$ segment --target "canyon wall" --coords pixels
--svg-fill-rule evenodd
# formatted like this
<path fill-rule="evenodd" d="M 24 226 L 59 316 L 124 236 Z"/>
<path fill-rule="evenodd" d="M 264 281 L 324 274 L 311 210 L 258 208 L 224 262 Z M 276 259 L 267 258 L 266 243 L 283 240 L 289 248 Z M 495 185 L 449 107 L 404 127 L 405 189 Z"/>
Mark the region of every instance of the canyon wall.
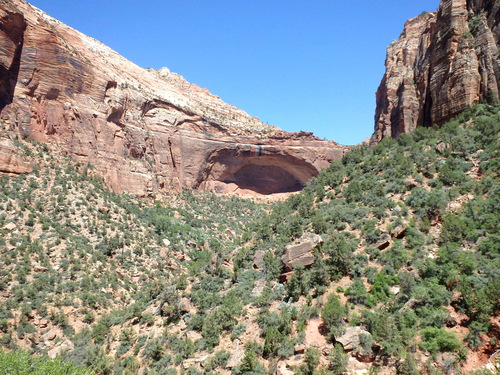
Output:
<path fill-rule="evenodd" d="M 375 118 L 375 130 L 372 140 L 376 142 L 385 137 L 396 137 L 401 134 L 413 131 L 418 126 L 441 125 L 458 114 L 471 104 L 485 101 L 491 103 L 498 102 L 500 87 L 500 2 L 496 0 L 443 0 L 437 12 L 424 13 L 406 22 L 404 29 L 399 39 L 391 44 L 387 49 L 386 72 L 376 94 L 377 104 Z"/>
<path fill-rule="evenodd" d="M 261 194 L 296 191 L 333 160 L 341 158 L 348 147 L 320 139 L 309 133 L 286 133 L 275 127 L 264 124 L 254 117 L 224 102 L 218 97 L 164 68 L 160 70 L 140 68 L 103 44 L 63 24 L 22 0 L 0 0 L 0 128 L 21 138 L 47 143 L 52 150 L 69 154 L 80 161 L 94 166 L 114 191 L 145 195 L 187 188 L 208 189 L 223 193 L 244 190 Z M 30 161 L 12 156 L 12 141 L 0 142 L 0 171 L 21 172 L 31 167 Z"/>

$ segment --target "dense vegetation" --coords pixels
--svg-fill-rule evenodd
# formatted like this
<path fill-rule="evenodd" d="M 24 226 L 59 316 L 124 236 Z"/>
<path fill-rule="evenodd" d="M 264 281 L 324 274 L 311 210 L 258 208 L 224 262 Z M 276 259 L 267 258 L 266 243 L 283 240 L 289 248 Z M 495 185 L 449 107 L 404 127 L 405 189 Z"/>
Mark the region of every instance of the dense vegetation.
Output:
<path fill-rule="evenodd" d="M 31 356 L 25 352 L 16 352 L 6 353 L 0 350 L 0 373 L 4 375 L 91 375 L 91 371 L 87 369 L 76 367 L 72 364 L 67 362 L 63 362 L 60 358 L 54 360 Z"/>
<path fill-rule="evenodd" d="M 174 200 L 148 200 L 110 193 L 91 168 L 49 152 L 46 146 L 18 141 L 20 150 L 41 162 L 32 174 L 2 179 L 0 194 L 0 343 L 7 350 L 22 348 L 37 354 L 58 354 L 72 366 L 87 366 L 96 374 L 135 374 L 142 367 L 146 374 L 270 373 L 286 361 L 298 374 L 345 373 L 349 355 L 366 364 L 374 374 L 382 368 L 399 374 L 448 373 L 460 370 L 479 349 L 490 354 L 499 347 L 500 275 L 500 166 L 499 151 L 500 115 L 495 107 L 478 104 L 441 128 L 418 128 L 413 134 L 385 140 L 373 147 L 359 146 L 308 183 L 302 192 L 272 207 L 242 199 L 186 191 Z M 281 260 L 285 247 L 309 232 L 322 236 L 322 242 L 314 248 L 314 263 L 286 274 Z M 320 320 L 327 345 L 321 350 L 308 344 L 306 331 L 311 322 Z M 347 350 L 339 343 L 342 335 L 354 327 L 360 328 L 359 345 Z M 256 261 L 257 253 L 264 253 L 262 264 Z"/>

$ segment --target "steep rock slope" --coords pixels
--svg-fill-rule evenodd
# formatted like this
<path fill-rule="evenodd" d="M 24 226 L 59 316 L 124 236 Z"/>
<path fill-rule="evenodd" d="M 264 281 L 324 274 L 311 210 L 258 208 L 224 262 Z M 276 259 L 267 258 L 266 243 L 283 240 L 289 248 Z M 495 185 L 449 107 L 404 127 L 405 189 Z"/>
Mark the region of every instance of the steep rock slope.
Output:
<path fill-rule="evenodd" d="M 376 95 L 377 103 L 375 118 L 375 129 L 373 140 L 378 141 L 385 137 L 396 137 L 401 134 L 413 131 L 418 126 L 441 125 L 475 102 L 487 101 L 491 103 L 499 100 L 500 80 L 500 2 L 493 0 L 443 0 L 437 12 L 425 13 L 408 21 L 398 41 L 393 42 L 387 49 L 386 71 Z"/>
<path fill-rule="evenodd" d="M 50 144 L 53 148 L 72 155 L 81 161 L 95 165 L 115 192 L 126 191 L 145 196 L 160 191 L 178 190 L 184 187 L 225 191 L 234 191 L 241 188 L 264 194 L 296 190 L 333 160 L 341 158 L 346 148 L 335 143 L 321 140 L 308 133 L 289 134 L 262 122 L 166 69 L 141 69 L 101 43 L 63 24 L 22 0 L 1 0 L 0 5 L 0 126 L 23 137 Z M 241 179 L 248 173 L 261 176 L 251 181 Z M 0 145 L 0 154 L 9 152 Z M 11 171 L 15 167 L 0 168 Z"/>

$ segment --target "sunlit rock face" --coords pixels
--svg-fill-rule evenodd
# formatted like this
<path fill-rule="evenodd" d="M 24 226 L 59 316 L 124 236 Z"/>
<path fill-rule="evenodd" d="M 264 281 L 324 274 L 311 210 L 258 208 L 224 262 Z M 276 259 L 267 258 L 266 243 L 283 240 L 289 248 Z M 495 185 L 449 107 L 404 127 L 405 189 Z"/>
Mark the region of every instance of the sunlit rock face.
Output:
<path fill-rule="evenodd" d="M 145 195 L 178 190 L 184 188 L 212 189 L 225 191 L 248 190 L 261 194 L 296 190 L 333 160 L 341 158 L 347 147 L 319 139 L 308 133 L 287 133 L 266 124 L 225 102 L 205 89 L 190 83 L 166 68 L 159 70 L 140 68 L 101 43 L 74 30 L 21 0 L 0 0 L 0 127 L 25 138 L 47 143 L 50 148 L 69 154 L 81 161 L 93 165 L 114 191 Z M 261 151 L 258 156 L 245 154 L 248 149 Z"/>
<path fill-rule="evenodd" d="M 387 49 L 386 71 L 376 95 L 377 101 L 375 120 L 375 130 L 372 140 L 377 141 L 385 137 L 396 137 L 401 134 L 413 131 L 418 126 L 441 125 L 458 114 L 474 102 L 495 102 L 499 100 L 500 82 L 500 4 L 497 0 L 443 0 L 437 12 L 424 13 L 417 17 L 407 21 L 399 40 L 393 42 Z"/>

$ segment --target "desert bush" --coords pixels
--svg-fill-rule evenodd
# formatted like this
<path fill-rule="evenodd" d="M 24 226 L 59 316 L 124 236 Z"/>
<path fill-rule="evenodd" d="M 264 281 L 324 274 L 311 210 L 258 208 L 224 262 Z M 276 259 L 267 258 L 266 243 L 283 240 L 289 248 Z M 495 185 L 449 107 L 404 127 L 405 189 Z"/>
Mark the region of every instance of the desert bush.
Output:
<path fill-rule="evenodd" d="M 344 374 L 347 370 L 348 360 L 348 354 L 344 352 L 344 350 L 340 344 L 335 344 L 334 348 L 332 352 L 328 357 L 329 361 L 329 368 L 330 372 L 334 375 L 340 375 Z"/>
<path fill-rule="evenodd" d="M 42 357 L 34 357 L 25 352 L 19 351 L 8 353 L 6 353 L 0 350 L 0 373 L 7 375 L 65 375 L 69 374 L 76 375 L 89 375 L 94 374 L 88 368 L 76 367 L 70 362 L 63 362 L 60 358 L 54 359 L 49 359 Z"/>
<path fill-rule="evenodd" d="M 453 332 L 447 331 L 441 328 L 432 327 L 428 327 L 421 331 L 422 339 L 420 344 L 420 348 L 434 354 L 438 352 L 458 352 L 463 349 L 462 343 Z"/>
<path fill-rule="evenodd" d="M 344 319 L 347 317 L 348 310 L 346 306 L 342 305 L 339 298 L 336 294 L 331 294 L 328 299 L 322 310 L 321 315 L 322 320 L 325 327 L 328 330 L 330 337 L 338 335 L 343 333 L 344 329 L 343 324 Z"/>
<path fill-rule="evenodd" d="M 349 299 L 349 302 L 356 304 L 365 304 L 366 301 L 369 296 L 369 295 L 363 282 L 362 279 L 358 278 L 354 280 L 353 284 L 350 285 L 346 292 L 347 295 Z"/>

